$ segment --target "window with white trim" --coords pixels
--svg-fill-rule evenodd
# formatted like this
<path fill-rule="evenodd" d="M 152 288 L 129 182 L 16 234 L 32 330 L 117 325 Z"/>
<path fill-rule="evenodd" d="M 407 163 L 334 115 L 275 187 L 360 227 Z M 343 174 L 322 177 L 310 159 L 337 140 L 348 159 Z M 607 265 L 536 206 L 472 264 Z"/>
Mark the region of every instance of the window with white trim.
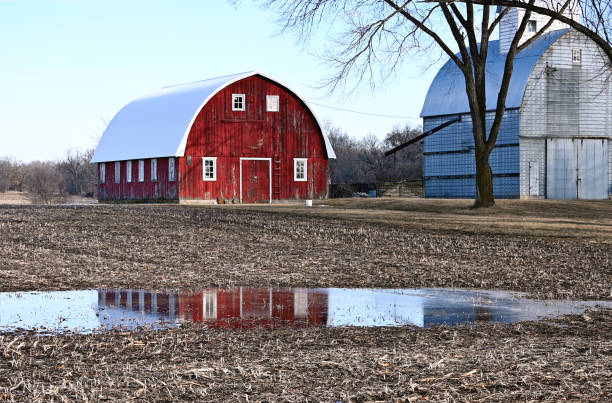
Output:
<path fill-rule="evenodd" d="M 157 181 L 157 159 L 151 159 L 151 181 Z"/>
<path fill-rule="evenodd" d="M 266 101 L 267 111 L 270 112 L 278 112 L 279 110 L 279 96 L 277 95 L 267 95 L 266 97 Z"/>
<path fill-rule="evenodd" d="M 217 157 L 203 157 L 203 181 L 216 181 L 217 165 Z"/>
<path fill-rule="evenodd" d="M 294 181 L 307 181 L 307 158 L 294 158 Z"/>
<path fill-rule="evenodd" d="M 245 95 L 243 94 L 232 94 L 232 110 L 235 111 L 245 111 Z"/>
<path fill-rule="evenodd" d="M 103 162 L 99 164 L 99 180 L 100 184 L 105 184 L 105 170 L 106 172 L 105 163 Z"/>
<path fill-rule="evenodd" d="M 580 64 L 582 59 L 582 49 L 580 48 L 573 48 L 572 51 L 572 62 L 575 64 Z"/>
<path fill-rule="evenodd" d="M 139 160 L 138 163 L 138 181 L 140 182 L 144 182 L 144 160 Z"/>
<path fill-rule="evenodd" d="M 120 161 L 116 161 L 114 165 L 114 182 L 116 183 L 120 183 L 120 179 L 121 163 Z"/>
<path fill-rule="evenodd" d="M 168 160 L 168 180 L 171 181 L 175 181 L 175 158 L 173 157 L 169 157 Z"/>
<path fill-rule="evenodd" d="M 126 179 L 128 183 L 131 183 L 133 178 L 132 177 L 132 162 L 133 161 L 129 160 L 127 161 L 126 162 Z"/>

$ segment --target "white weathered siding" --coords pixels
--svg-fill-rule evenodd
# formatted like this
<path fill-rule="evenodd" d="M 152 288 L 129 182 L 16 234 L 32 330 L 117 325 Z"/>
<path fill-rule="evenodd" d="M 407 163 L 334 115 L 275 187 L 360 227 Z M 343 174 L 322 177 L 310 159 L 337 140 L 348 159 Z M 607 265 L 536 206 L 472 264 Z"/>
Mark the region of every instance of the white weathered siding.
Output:
<path fill-rule="evenodd" d="M 521 197 L 529 197 L 529 161 L 538 161 L 540 165 L 540 188 L 545 184 L 546 166 L 545 138 L 600 137 L 612 138 L 612 88 L 609 71 L 605 71 L 605 57 L 596 44 L 581 34 L 573 31 L 561 37 L 543 55 L 530 75 L 521 108 L 520 123 L 521 149 L 520 165 L 521 171 Z M 572 51 L 575 47 L 582 49 L 582 62 L 578 64 L 572 62 Z M 612 152 L 608 152 L 609 165 L 608 172 L 609 185 L 612 185 Z"/>
<path fill-rule="evenodd" d="M 511 43 L 525 14 L 525 10 L 513 8 L 508 13 L 502 20 L 499 28 L 500 50 L 501 53 L 507 53 Z M 538 14 L 532 13 L 530 20 L 536 21 L 538 31 L 549 22 L 549 17 Z M 567 25 L 556 20 L 546 31 L 547 32 L 568 28 Z M 526 31 L 518 44 L 522 44 L 534 35 L 536 33 Z M 545 7 L 551 3 L 551 0 L 537 0 L 536 4 L 542 7 Z M 571 18 L 578 18 L 579 13 L 573 13 L 568 9 L 564 14 Z"/>

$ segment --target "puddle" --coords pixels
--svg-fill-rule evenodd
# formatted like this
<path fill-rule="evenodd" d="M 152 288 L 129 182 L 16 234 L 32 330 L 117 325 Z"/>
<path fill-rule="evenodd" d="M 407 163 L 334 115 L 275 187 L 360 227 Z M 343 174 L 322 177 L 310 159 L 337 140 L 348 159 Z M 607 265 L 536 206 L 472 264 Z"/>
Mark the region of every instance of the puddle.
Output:
<path fill-rule="evenodd" d="M 110 289 L 73 291 L 0 293 L 0 331 L 33 330 L 43 334 L 71 332 L 88 333 L 118 329 L 134 330 L 144 326 L 159 329 L 177 327 L 184 321 L 203 323 L 210 327 L 230 328 L 273 327 L 291 326 L 296 327 L 319 326 L 335 327 L 342 326 L 361 326 L 365 327 L 414 325 L 420 327 L 442 324 L 450 326 L 480 322 L 514 323 L 518 321 L 537 320 L 569 314 L 579 314 L 590 308 L 598 306 L 612 308 L 612 302 L 587 301 L 545 300 L 528 299 L 525 293 L 452 289 L 346 289 L 250 288 L 240 287 L 231 289 L 209 289 L 171 293 L 159 293 L 143 290 Z"/>

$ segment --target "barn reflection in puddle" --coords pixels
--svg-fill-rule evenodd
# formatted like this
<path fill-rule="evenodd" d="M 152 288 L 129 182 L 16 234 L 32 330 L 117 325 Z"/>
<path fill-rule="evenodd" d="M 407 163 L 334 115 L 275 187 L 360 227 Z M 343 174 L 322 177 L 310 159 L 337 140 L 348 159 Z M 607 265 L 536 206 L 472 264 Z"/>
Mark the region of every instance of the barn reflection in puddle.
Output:
<path fill-rule="evenodd" d="M 522 293 L 503 291 L 452 289 L 419 289 L 259 288 L 238 287 L 229 289 L 186 290 L 173 293 L 123 289 L 17 292 L 0 293 L 0 331 L 34 331 L 44 334 L 71 332 L 87 333 L 114 330 L 135 330 L 143 328 L 164 329 L 180 326 L 186 322 L 196 322 L 206 327 L 236 329 L 321 326 L 326 327 L 355 326 L 367 327 L 390 326 L 407 326 L 428 327 L 436 325 L 452 326 L 487 321 L 501 323 L 535 320 L 569 314 L 582 314 L 585 310 L 599 306 L 612 309 L 612 302 L 555 300 L 535 300 Z"/>
<path fill-rule="evenodd" d="M 123 290 L 117 289 L 99 290 L 98 295 L 98 303 L 100 307 L 105 307 L 104 314 L 100 315 L 104 325 L 117 324 L 121 321 L 151 322 L 161 319 L 166 322 L 173 322 L 179 320 L 203 323 L 211 327 L 236 328 L 292 326 L 300 327 L 311 326 L 323 326 L 327 324 L 328 316 L 328 290 L 315 289 L 232 288 L 234 289 L 209 289 L 196 292 L 187 291 L 182 293 L 169 294 L 140 290 Z"/>

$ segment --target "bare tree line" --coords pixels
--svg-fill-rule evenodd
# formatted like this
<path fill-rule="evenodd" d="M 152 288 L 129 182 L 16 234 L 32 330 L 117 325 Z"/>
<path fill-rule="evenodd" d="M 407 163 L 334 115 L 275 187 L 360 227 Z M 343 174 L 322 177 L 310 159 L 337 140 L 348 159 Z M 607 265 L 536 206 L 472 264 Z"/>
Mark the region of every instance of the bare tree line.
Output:
<path fill-rule="evenodd" d="M 405 142 L 423 133 L 421 127 L 412 127 L 408 125 L 396 127 L 389 132 L 381 142 L 375 135 L 369 135 L 361 139 L 356 139 L 339 129 L 328 124 L 326 128 L 327 133 L 337 158 L 330 161 L 330 179 L 333 184 L 375 183 L 382 180 L 397 179 L 421 179 L 423 175 L 423 145 L 421 141 L 389 157 L 384 157 L 384 152 Z"/>
<path fill-rule="evenodd" d="M 90 163 L 94 150 L 82 151 L 69 151 L 64 158 L 56 162 L 46 161 L 36 161 L 25 163 L 13 158 L 8 157 L 0 158 L 0 192 L 11 191 L 27 192 L 31 200 L 38 203 L 49 204 L 63 199 L 69 195 L 95 196 L 97 176 L 96 166 Z"/>

